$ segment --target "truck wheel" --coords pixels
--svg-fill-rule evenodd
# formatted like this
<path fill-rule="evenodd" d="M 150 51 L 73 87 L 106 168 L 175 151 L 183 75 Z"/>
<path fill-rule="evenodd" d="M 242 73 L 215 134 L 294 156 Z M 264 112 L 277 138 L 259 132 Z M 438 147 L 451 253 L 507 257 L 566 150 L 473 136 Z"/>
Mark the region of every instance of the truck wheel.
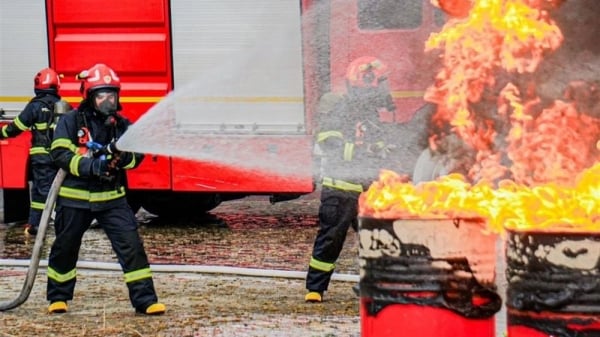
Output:
<path fill-rule="evenodd" d="M 3 222 L 5 223 L 9 223 L 28 222 L 28 217 L 30 204 L 29 189 L 3 189 L 2 194 L 4 215 Z"/>
<path fill-rule="evenodd" d="M 177 218 L 195 216 L 210 211 L 220 204 L 221 200 L 218 194 L 177 193 L 168 192 L 170 193 L 146 193 L 142 202 L 142 207 L 149 212 L 160 217 L 170 217 Z"/>
<path fill-rule="evenodd" d="M 127 194 L 127 201 L 130 207 L 134 213 L 137 213 L 142 206 L 142 202 L 143 198 L 142 197 L 141 192 L 133 191 L 128 191 Z"/>

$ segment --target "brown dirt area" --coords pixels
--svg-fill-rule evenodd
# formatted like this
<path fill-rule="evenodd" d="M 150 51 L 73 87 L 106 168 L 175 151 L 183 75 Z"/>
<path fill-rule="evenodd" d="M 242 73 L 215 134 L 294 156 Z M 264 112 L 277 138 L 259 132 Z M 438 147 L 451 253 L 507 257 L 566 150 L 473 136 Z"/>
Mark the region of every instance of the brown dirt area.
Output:
<path fill-rule="evenodd" d="M 119 272 L 105 272 L 81 271 L 73 301 L 69 303 L 69 312 L 61 315 L 46 315 L 45 286 L 45 275 L 39 274 L 30 297 L 25 304 L 13 310 L 0 313 L 1 327 L 0 336 L 123 336 L 290 336 L 359 336 L 358 302 L 349 282 L 333 281 L 326 301 L 320 304 L 307 304 L 303 302 L 304 286 L 303 280 L 292 279 L 193 274 L 185 273 L 177 274 L 155 273 L 155 284 L 161 300 L 167 305 L 166 315 L 151 317 L 135 314 L 128 300 L 126 289 Z M 4 297 L 8 294 L 18 294 L 24 277 L 24 269 L 0 270 L 0 286 Z M 11 271 L 13 276 L 6 276 Z"/>
<path fill-rule="evenodd" d="M 305 290 L 303 279 L 241 276 L 216 274 L 154 272 L 154 279 L 159 298 L 168 307 L 165 315 L 152 317 L 136 314 L 130 304 L 120 271 L 95 271 L 80 268 L 73 302 L 69 302 L 69 313 L 58 315 L 47 315 L 45 268 L 40 268 L 30 298 L 18 308 L 0 313 L 0 337 L 58 336 L 62 337 L 89 336 L 155 336 L 159 337 L 236 336 L 296 336 L 327 337 L 360 336 L 358 298 L 351 289 L 352 282 L 332 281 L 324 302 L 320 304 L 308 304 L 303 301 Z M 318 201 L 313 194 L 292 202 L 270 205 L 263 200 L 250 199 L 224 203 L 211 213 L 224 219 L 228 225 L 228 229 L 212 228 L 194 230 L 194 224 L 173 227 L 167 224 L 155 226 L 142 225 L 141 231 L 151 263 L 182 263 L 296 271 L 305 271 L 317 228 L 315 223 Z M 92 230 L 85 235 L 79 261 L 116 262 L 102 236 Z M 23 285 L 26 268 L 0 266 L 0 301 L 6 301 L 17 296 Z M 339 273 L 357 274 L 356 256 L 357 241 L 349 234 L 347 245 L 339 261 Z M 27 258 L 21 253 L 15 255 L 13 249 L 28 249 L 20 241 L 18 229 L 5 232 L 7 243 L 4 252 L 6 258 Z M 47 244 L 53 242 L 52 233 L 48 233 Z M 285 228 L 291 224 L 296 227 L 292 230 Z"/>

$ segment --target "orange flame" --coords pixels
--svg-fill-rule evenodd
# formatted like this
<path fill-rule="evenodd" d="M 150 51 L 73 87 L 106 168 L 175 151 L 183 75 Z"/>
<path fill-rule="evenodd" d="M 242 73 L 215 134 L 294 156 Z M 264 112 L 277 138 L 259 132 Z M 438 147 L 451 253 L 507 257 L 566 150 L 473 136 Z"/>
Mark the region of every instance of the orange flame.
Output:
<path fill-rule="evenodd" d="M 563 42 L 563 34 L 545 9 L 560 5 L 561 0 L 473 0 L 466 18 L 450 19 L 442 31 L 431 36 L 426 44 L 426 50 L 443 49 L 443 66 L 434 83 L 427 91 L 425 98 L 438 105 L 433 121 L 436 125 L 448 124 L 450 133 L 458 136 L 464 144 L 458 147 L 450 134 L 436 134 L 429 139 L 432 151 L 458 149 L 471 151 L 472 159 L 466 176 L 453 174 L 414 186 L 392 171 L 382 171 L 380 178 L 360 198 L 360 215 L 381 218 L 471 218 L 475 217 L 486 218 L 491 231 L 501 232 L 503 228 L 521 229 L 532 228 L 544 229 L 557 227 L 573 230 L 600 230 L 600 163 L 600 120 L 591 116 L 573 100 L 557 101 L 543 108 L 533 85 L 513 84 L 509 79 L 534 73 L 543 60 L 543 55 L 555 51 Z"/>
<path fill-rule="evenodd" d="M 577 230 L 596 231 L 600 230 L 600 184 L 597 179 L 600 175 L 600 164 L 596 164 L 577 178 L 573 186 L 560 186 L 554 183 L 550 183 L 530 188 L 508 180 L 501 181 L 495 189 L 491 184 L 481 183 L 472 185 L 465 181 L 463 176 L 456 174 L 441 177 L 434 181 L 421 183 L 415 186 L 393 171 L 382 171 L 379 180 L 371 185 L 369 189 L 360 196 L 360 216 L 389 219 L 410 218 L 485 218 L 490 231 L 500 233 L 506 228 L 517 229 L 525 229 L 534 227 L 538 229 L 559 228 L 566 230 Z"/>
<path fill-rule="evenodd" d="M 472 103 L 481 101 L 484 91 L 496 84 L 496 75 L 500 69 L 510 72 L 534 72 L 541 61 L 543 53 L 548 50 L 555 50 L 561 44 L 563 38 L 559 29 L 544 11 L 530 7 L 522 1 L 481 0 L 476 2 L 465 20 L 450 20 L 440 33 L 432 35 L 426 43 L 426 51 L 438 48 L 444 49 L 443 68 L 436 78 L 436 84 L 428 89 L 426 95 L 427 99 L 441 106 L 434 118 L 440 120 L 447 120 L 453 126 L 456 133 L 476 150 L 485 149 L 493 143 L 495 132 L 476 132 L 477 127 L 487 127 L 474 122 Z"/>

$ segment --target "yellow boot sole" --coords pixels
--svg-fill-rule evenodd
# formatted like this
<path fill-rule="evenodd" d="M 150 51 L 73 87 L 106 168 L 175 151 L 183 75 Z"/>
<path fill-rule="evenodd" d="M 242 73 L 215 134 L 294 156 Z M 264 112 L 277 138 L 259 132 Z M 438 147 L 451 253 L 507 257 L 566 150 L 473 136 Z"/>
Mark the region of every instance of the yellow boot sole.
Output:
<path fill-rule="evenodd" d="M 155 303 L 146 308 L 146 309 L 144 313 L 147 315 L 159 315 L 164 314 L 166 310 L 166 306 L 164 304 L 160 303 Z"/>
<path fill-rule="evenodd" d="M 306 302 L 322 302 L 322 295 L 318 292 L 310 292 L 306 294 L 305 299 Z"/>
<path fill-rule="evenodd" d="M 48 313 L 52 314 L 57 313 L 63 313 L 67 312 L 68 308 L 68 306 L 66 302 L 62 301 L 58 301 L 50 304 L 48 308 Z"/>

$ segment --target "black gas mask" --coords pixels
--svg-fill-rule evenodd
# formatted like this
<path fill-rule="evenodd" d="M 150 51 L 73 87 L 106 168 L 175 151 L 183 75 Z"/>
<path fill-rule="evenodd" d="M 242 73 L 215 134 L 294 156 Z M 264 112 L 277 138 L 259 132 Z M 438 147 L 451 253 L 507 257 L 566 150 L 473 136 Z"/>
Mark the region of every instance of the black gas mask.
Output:
<path fill-rule="evenodd" d="M 92 97 L 94 108 L 96 111 L 102 115 L 107 116 L 115 115 L 118 111 L 119 101 L 118 91 L 113 89 L 99 89 L 93 93 Z"/>

